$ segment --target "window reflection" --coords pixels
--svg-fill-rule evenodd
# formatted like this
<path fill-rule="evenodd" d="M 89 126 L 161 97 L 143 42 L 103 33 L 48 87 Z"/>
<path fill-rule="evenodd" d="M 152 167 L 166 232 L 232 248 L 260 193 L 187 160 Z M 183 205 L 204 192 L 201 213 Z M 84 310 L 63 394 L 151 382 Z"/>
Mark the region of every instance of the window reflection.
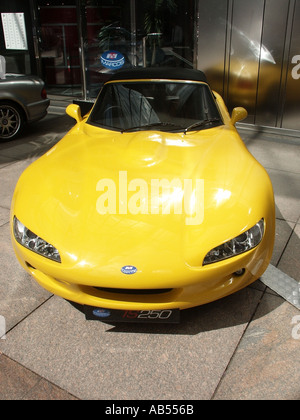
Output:
<path fill-rule="evenodd" d="M 114 69 L 103 66 L 102 54 L 111 51 L 120 53 L 124 58 L 122 69 L 138 66 L 143 67 L 164 66 L 193 68 L 194 18 L 194 1 L 182 2 L 174 0 L 146 0 L 142 2 L 131 0 L 117 0 L 113 2 L 106 0 L 88 0 L 85 5 L 83 12 L 85 28 L 84 33 L 84 49 L 88 95 L 91 99 L 96 97 L 102 84 L 108 80 Z"/>

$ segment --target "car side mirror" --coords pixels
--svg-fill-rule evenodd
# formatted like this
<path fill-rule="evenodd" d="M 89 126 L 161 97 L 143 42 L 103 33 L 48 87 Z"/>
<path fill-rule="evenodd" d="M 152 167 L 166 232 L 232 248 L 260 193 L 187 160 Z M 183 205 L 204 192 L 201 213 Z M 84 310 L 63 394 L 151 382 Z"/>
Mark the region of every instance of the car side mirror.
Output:
<path fill-rule="evenodd" d="M 241 107 L 237 107 L 233 109 L 231 118 L 231 122 L 234 126 L 236 123 L 236 122 L 240 121 L 246 118 L 248 114 L 247 110 L 245 108 Z"/>
<path fill-rule="evenodd" d="M 66 113 L 71 117 L 75 119 L 77 123 L 80 123 L 82 120 L 81 111 L 79 105 L 74 104 L 70 104 L 66 109 Z"/>

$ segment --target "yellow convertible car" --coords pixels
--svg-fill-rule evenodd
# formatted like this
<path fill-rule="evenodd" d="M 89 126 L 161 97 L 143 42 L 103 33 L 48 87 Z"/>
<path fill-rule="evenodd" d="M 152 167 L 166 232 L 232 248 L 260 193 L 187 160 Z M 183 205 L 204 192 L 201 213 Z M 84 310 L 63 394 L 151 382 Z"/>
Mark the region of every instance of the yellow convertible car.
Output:
<path fill-rule="evenodd" d="M 47 290 L 66 299 L 83 305 L 87 319 L 98 319 L 108 321 L 178 322 L 181 310 L 210 302 L 242 289 L 260 277 L 268 266 L 273 250 L 275 218 L 273 188 L 266 171 L 248 151 L 235 128 L 235 123 L 247 116 L 244 108 L 235 108 L 230 116 L 221 97 L 210 89 L 202 72 L 188 69 L 146 68 L 118 71 L 104 85 L 90 113 L 82 118 L 78 105 L 69 105 L 66 112 L 76 120 L 76 125 L 50 150 L 26 169 L 18 181 L 13 198 L 11 214 L 11 234 L 15 253 L 22 266 Z"/>

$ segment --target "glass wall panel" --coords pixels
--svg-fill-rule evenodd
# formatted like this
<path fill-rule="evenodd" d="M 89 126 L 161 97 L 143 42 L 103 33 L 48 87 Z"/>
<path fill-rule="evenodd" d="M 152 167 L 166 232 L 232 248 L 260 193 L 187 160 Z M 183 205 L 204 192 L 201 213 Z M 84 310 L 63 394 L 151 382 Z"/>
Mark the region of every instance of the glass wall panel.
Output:
<path fill-rule="evenodd" d="M 132 45 L 134 41 L 134 35 L 132 31 L 132 25 L 130 4 L 131 0 L 117 0 L 113 1 L 107 0 L 81 0 L 82 8 L 81 13 L 83 29 L 82 30 L 84 50 L 86 86 L 87 86 L 87 97 L 92 99 L 96 97 L 102 84 L 108 79 L 111 73 L 122 65 L 123 68 L 131 67 L 133 58 Z"/>
<path fill-rule="evenodd" d="M 283 111 L 282 126 L 283 128 L 300 130 L 300 54 L 300 24 L 299 26 L 300 18 L 300 0 L 296 0 L 293 15 L 292 29 L 288 62 L 288 67 L 286 83 L 286 93 Z"/>
<path fill-rule="evenodd" d="M 230 111 L 236 106 L 244 106 L 248 112 L 248 118 L 243 122 L 252 123 L 258 125 L 300 130 L 300 103 L 298 99 L 300 95 L 300 0 L 234 0 L 197 0 L 196 25 L 197 52 L 196 57 L 196 66 L 205 72 L 208 80 L 214 90 L 222 95 Z"/>
<path fill-rule="evenodd" d="M 38 5 L 40 25 L 40 54 L 42 62 L 42 76 L 46 83 L 47 87 L 49 93 L 57 93 L 67 95 L 81 95 L 81 80 L 79 54 L 79 45 L 76 0 L 61 1 L 57 0 L 51 1 L 39 0 Z"/>
<path fill-rule="evenodd" d="M 259 67 L 261 38 L 262 30 L 264 0 L 253 0 L 250 2 L 246 0 L 233 1 L 233 7 L 231 33 L 230 51 L 229 74 L 228 96 L 227 101 L 230 110 L 236 106 L 244 106 L 248 112 L 248 117 L 247 122 L 254 122 L 255 107 Z"/>
<path fill-rule="evenodd" d="M 138 64 L 147 67 L 160 66 L 183 67 L 193 68 L 194 47 L 195 15 L 195 0 L 145 0 L 136 2 L 136 11 L 137 33 L 142 35 L 143 46 L 142 44 L 143 61 Z"/>
<path fill-rule="evenodd" d="M 280 89 L 282 76 L 286 29 L 289 9 L 289 3 L 285 0 L 266 0 L 263 16 L 263 27 L 260 51 L 259 76 L 257 91 L 257 97 L 255 115 L 255 124 L 267 126 L 276 126 L 279 112 L 280 112 Z"/>
<path fill-rule="evenodd" d="M 212 0 L 208 1 L 198 0 L 197 19 L 197 28 L 196 32 L 197 40 L 197 68 L 205 72 L 208 81 L 213 89 L 223 96 L 225 92 L 224 91 L 226 52 L 226 44 L 228 20 L 227 21 L 228 11 L 228 1 Z"/>
<path fill-rule="evenodd" d="M 195 67 L 204 71 L 212 88 L 222 95 L 230 111 L 236 106 L 244 106 L 248 111 L 249 115 L 245 122 L 268 126 L 300 130 L 300 103 L 298 99 L 300 94 L 300 0 L 143 0 L 34 0 L 34 4 L 38 5 L 40 25 L 37 29 L 42 75 L 49 87 L 60 93 L 91 99 L 96 97 L 102 84 L 117 70 L 138 66 L 160 66 Z"/>
<path fill-rule="evenodd" d="M 134 0 L 81 0 L 82 5 L 84 50 L 86 72 L 87 98 L 94 98 L 98 94 L 100 86 L 109 78 L 111 73 L 121 68 L 123 69 L 138 66 L 172 66 L 193 67 L 194 41 L 195 4 L 194 0 L 183 1 L 179 0 L 146 0 L 142 2 Z"/>

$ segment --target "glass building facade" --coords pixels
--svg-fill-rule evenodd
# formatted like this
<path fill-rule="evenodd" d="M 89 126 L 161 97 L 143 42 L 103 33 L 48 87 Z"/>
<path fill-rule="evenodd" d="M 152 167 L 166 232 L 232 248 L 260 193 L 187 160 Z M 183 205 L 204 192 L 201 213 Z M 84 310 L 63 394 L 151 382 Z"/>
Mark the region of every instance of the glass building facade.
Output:
<path fill-rule="evenodd" d="M 0 54 L 6 58 L 7 72 L 37 74 L 44 79 L 49 93 L 71 96 L 86 101 L 93 101 L 104 81 L 119 68 L 162 66 L 197 68 L 204 71 L 212 87 L 224 97 L 229 110 L 236 106 L 244 106 L 248 111 L 247 123 L 264 126 L 300 131 L 300 0 L 142 0 L 9 0 L 1 0 Z"/>

